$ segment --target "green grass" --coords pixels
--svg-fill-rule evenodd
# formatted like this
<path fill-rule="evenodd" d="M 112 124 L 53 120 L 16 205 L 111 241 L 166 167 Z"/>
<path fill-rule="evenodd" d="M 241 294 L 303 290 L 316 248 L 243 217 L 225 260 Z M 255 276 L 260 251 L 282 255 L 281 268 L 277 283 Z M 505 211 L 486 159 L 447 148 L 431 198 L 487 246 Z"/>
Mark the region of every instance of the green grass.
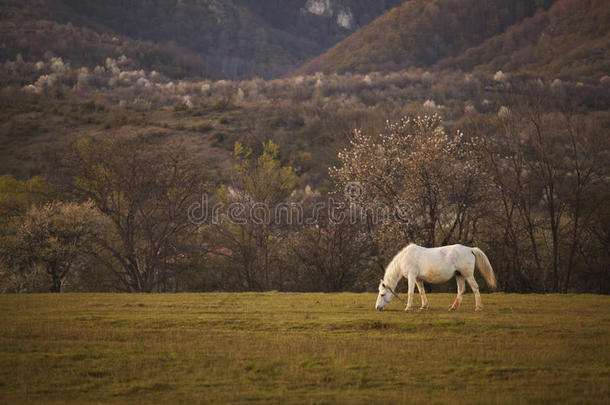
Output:
<path fill-rule="evenodd" d="M 497 294 L 483 295 L 484 312 L 475 312 L 472 294 L 466 295 L 459 312 L 447 313 L 453 294 L 429 294 L 431 310 L 403 313 L 400 302 L 392 302 L 385 312 L 374 312 L 375 294 L 216 293 L 212 294 L 141 295 L 113 294 L 0 295 L 0 402 L 90 403 L 235 402 L 368 403 L 374 401 L 386 403 L 422 402 L 429 403 L 601 403 L 610 396 L 610 297 L 586 295 L 513 295 Z"/>

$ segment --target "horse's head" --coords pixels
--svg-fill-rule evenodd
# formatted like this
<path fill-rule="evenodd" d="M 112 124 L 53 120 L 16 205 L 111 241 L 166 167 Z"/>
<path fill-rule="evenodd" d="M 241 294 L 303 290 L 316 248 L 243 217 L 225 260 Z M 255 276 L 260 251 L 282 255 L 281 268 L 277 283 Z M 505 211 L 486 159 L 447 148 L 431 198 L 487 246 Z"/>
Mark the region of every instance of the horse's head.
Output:
<path fill-rule="evenodd" d="M 378 297 L 376 303 L 376 309 L 380 311 L 384 309 L 392 300 L 393 296 L 390 289 L 386 287 L 383 280 L 381 280 L 378 288 L 379 292 Z"/>

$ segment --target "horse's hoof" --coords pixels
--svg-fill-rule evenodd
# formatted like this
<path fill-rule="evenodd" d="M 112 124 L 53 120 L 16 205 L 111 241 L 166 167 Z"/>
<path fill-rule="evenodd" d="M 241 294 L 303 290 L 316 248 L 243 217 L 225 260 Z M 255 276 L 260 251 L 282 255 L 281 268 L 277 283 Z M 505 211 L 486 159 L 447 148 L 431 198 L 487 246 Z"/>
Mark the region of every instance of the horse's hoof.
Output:
<path fill-rule="evenodd" d="M 481 307 L 476 307 L 475 310 L 475 312 L 480 312 L 484 309 Z"/>
<path fill-rule="evenodd" d="M 420 310 L 428 310 L 428 307 L 427 306 L 424 306 L 420 307 Z"/>
<path fill-rule="evenodd" d="M 405 312 L 410 312 L 414 309 L 408 307 L 406 309 L 405 307 Z"/>
<path fill-rule="evenodd" d="M 457 310 L 457 308 L 456 308 L 452 306 L 452 307 L 449 308 L 448 311 L 452 312 Z"/>

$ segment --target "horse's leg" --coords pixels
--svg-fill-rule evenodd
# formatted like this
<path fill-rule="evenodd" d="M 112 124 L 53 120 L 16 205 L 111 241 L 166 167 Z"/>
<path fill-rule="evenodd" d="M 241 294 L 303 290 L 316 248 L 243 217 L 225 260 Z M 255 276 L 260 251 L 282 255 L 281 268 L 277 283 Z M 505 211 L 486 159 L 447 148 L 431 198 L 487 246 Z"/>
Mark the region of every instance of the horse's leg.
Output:
<path fill-rule="evenodd" d="M 470 275 L 466 280 L 471 288 L 474 294 L 475 298 L 475 311 L 481 311 L 482 309 L 481 299 L 478 285 L 473 275 Z"/>
<path fill-rule="evenodd" d="M 408 295 L 407 306 L 404 311 L 411 311 L 413 306 L 413 297 L 416 281 L 414 277 L 409 277 L 408 280 Z"/>
<path fill-rule="evenodd" d="M 450 311 L 454 311 L 458 309 L 462 301 L 462 297 L 465 290 L 465 281 L 464 277 L 459 274 L 456 274 L 457 290 L 457 295 L 452 305 L 449 309 Z"/>
<path fill-rule="evenodd" d="M 416 284 L 420 295 L 421 301 L 421 308 L 419 309 L 425 310 L 423 309 L 428 309 L 428 303 L 423 282 L 423 281 L 420 280 L 416 280 Z"/>

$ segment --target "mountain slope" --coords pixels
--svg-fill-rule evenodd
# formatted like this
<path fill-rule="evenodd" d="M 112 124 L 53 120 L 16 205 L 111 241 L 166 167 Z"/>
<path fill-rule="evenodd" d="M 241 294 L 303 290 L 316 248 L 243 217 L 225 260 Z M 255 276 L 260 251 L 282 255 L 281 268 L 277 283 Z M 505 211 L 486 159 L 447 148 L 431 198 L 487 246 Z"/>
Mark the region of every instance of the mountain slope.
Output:
<path fill-rule="evenodd" d="M 231 78 L 261 77 L 270 78 L 285 74 L 307 60 L 319 54 L 392 7 L 399 5 L 402 0 L 384 0 L 372 2 L 360 0 L 106 0 L 102 2 L 95 0 L 0 0 L 0 15 L 3 22 L 19 25 L 23 22 L 51 21 L 62 26 L 70 24 L 78 29 L 84 29 L 101 35 L 105 33 L 126 40 L 139 41 L 186 54 L 188 59 L 200 64 L 202 75 L 208 77 L 213 70 L 223 71 Z M 44 34 L 49 38 L 47 50 L 67 59 L 66 49 L 57 49 L 52 40 L 65 41 L 54 29 Z M 26 54 L 17 45 L 0 50 L 1 60 L 14 60 L 17 53 Z M 21 41 L 13 41 L 25 48 L 33 47 L 27 30 Z M 71 55 L 73 64 L 81 64 Z M 193 69 L 183 69 L 189 74 Z"/>
<path fill-rule="evenodd" d="M 586 76 L 610 74 L 610 4 L 604 0 L 559 0 L 547 11 L 540 11 L 534 17 L 525 19 L 522 23 L 509 28 L 505 33 L 492 38 L 454 58 L 449 58 L 438 64 L 442 68 L 458 67 L 464 70 L 487 71 L 522 71 L 560 75 L 570 75 Z"/>
<path fill-rule="evenodd" d="M 470 48 L 479 45 L 488 39 L 502 33 L 510 26 L 520 22 L 525 18 L 533 16 L 539 7 L 548 8 L 554 0 L 499 0 L 482 2 L 478 0 L 412 0 L 388 12 L 371 23 L 299 69 L 299 73 L 327 72 L 370 71 L 390 71 L 416 66 L 424 67 L 431 66 L 443 59 L 456 56 Z"/>
<path fill-rule="evenodd" d="M 173 78 L 194 76 L 218 79 L 226 76 L 198 55 L 173 43 L 156 43 L 144 40 L 136 40 L 98 25 L 78 25 L 71 22 L 64 23 L 56 21 L 49 13 L 50 10 L 67 12 L 59 5 L 37 7 L 34 1 L 0 0 L 0 62 L 18 61 L 23 60 L 27 62 L 48 61 L 54 57 L 61 57 L 65 62 L 70 63 L 75 67 L 83 66 L 92 69 L 99 65 L 104 66 L 106 58 L 117 59 L 124 55 L 133 62 L 132 68 L 154 70 Z M 0 84 L 5 85 L 17 82 L 22 84 L 32 77 L 18 75 L 14 78 L 4 76 L 0 77 Z"/>

